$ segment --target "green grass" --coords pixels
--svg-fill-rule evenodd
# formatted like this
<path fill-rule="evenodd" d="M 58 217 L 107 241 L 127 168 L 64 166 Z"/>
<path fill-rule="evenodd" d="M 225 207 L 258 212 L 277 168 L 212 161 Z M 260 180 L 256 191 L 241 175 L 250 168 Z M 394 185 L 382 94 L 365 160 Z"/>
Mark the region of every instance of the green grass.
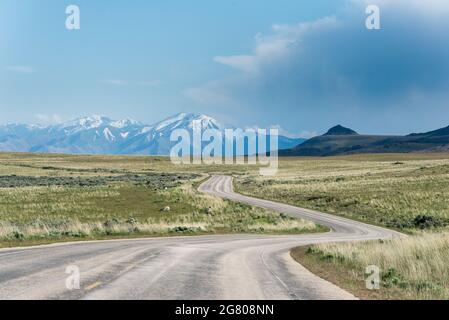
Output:
<path fill-rule="evenodd" d="M 247 174 L 238 178 L 235 184 L 238 191 L 250 195 L 340 215 L 375 224 L 407 231 L 413 231 L 418 229 L 443 228 L 449 224 L 449 167 L 449 155 L 373 155 L 304 159 L 291 158 L 281 161 L 281 167 L 276 177 L 261 177 L 254 174 Z"/>
<path fill-rule="evenodd" d="M 292 251 L 292 256 L 312 272 L 330 281 L 364 299 L 449 299 L 449 243 L 448 239 L 449 223 L 449 154 L 377 154 L 319 158 L 290 158 L 281 160 L 279 174 L 275 177 L 261 177 L 251 173 L 239 177 L 235 183 L 236 189 L 240 192 L 250 195 L 318 210 L 400 230 L 413 235 L 405 239 L 390 241 L 379 241 L 352 243 L 323 244 L 306 248 L 298 248 Z M 370 265 L 377 265 L 381 271 L 381 290 L 367 290 L 365 284 L 365 268 Z"/>
<path fill-rule="evenodd" d="M 226 233 L 256 233 L 275 234 L 317 232 L 325 230 L 314 223 L 242 204 L 224 200 L 197 192 L 196 187 L 207 178 L 208 174 L 217 172 L 220 166 L 174 166 L 167 158 L 139 157 L 39 155 L 2 153 L 0 157 L 0 246 L 22 245 L 57 241 L 122 237 L 192 235 Z M 234 173 L 246 167 L 223 167 L 224 172 Z M 166 207 L 171 207 L 168 212 L 160 210 Z"/>
<path fill-rule="evenodd" d="M 366 299 L 440 299 L 445 300 L 449 299 L 449 233 L 424 233 L 406 238 L 387 241 L 375 241 L 355 243 L 325 244 L 313 246 L 308 249 L 304 248 L 298 248 L 292 251 L 292 256 L 299 262 L 316 274 L 352 292 L 357 296 Z M 380 290 L 368 290 L 365 283 L 366 279 L 365 268 L 372 265 L 378 266 L 380 270 Z"/>
<path fill-rule="evenodd" d="M 322 232 L 326 229 L 307 221 L 198 193 L 196 187 L 211 174 L 227 174 L 235 176 L 235 190 L 249 195 L 319 210 L 397 229 L 413 234 L 407 239 L 379 242 L 327 244 L 294 250 L 291 255 L 313 272 L 362 298 L 373 299 L 449 299 L 449 254 L 448 235 L 449 203 L 449 154 L 392 154 L 360 155 L 324 158 L 281 158 L 278 176 L 260 177 L 256 166 L 173 166 L 168 158 L 144 157 L 47 155 L 0 153 L 0 246 L 12 246 L 49 243 L 57 241 L 126 238 L 149 236 L 164 236 L 239 233 L 287 234 L 309 232 Z M 365 289 L 364 267 L 372 264 L 380 266 L 382 273 L 381 289 L 373 291 Z M 167 206 L 171 207 L 169 213 L 160 210 Z"/>
<path fill-rule="evenodd" d="M 290 252 L 292 258 L 313 273 L 321 278 L 326 280 L 351 293 L 358 298 L 364 300 L 394 300 L 407 299 L 407 297 L 401 289 L 394 287 L 386 287 L 382 285 L 379 290 L 370 290 L 366 288 L 365 279 L 364 268 L 342 263 L 336 259 L 332 259 L 328 256 L 316 253 L 315 248 L 305 247 L 297 247 Z"/>

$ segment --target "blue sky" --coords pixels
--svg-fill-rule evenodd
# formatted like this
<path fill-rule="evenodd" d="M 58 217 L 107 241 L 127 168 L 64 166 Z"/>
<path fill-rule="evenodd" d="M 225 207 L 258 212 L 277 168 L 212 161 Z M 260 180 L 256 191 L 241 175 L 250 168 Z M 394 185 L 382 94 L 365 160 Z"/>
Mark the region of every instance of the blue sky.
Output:
<path fill-rule="evenodd" d="M 2 0 L 0 4 L 0 122 L 50 123 L 96 113 L 116 118 L 129 117 L 150 123 L 179 112 L 202 112 L 234 125 L 279 125 L 294 135 L 321 132 L 338 123 L 369 133 L 404 133 L 429 130 L 449 125 L 449 35 L 449 2 L 441 0 L 373 0 L 381 9 L 381 30 L 367 30 L 364 26 L 366 2 L 362 0 L 319 0 L 311 1 L 289 0 L 215 0 L 116 1 L 96 0 Z M 81 31 L 65 30 L 65 7 L 70 4 L 79 5 L 81 12 Z"/>

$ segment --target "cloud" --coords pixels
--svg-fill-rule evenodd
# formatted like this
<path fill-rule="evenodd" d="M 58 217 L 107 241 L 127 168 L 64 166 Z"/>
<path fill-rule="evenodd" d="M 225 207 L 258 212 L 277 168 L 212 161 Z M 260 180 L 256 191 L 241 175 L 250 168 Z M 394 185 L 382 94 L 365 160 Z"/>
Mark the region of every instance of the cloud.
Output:
<path fill-rule="evenodd" d="M 222 56 L 218 56 L 214 57 L 214 61 L 234 68 L 239 69 L 246 72 L 256 72 L 257 70 L 257 64 L 254 56 L 250 55 L 241 55 L 239 56 L 228 56 L 230 57 Z"/>
<path fill-rule="evenodd" d="M 313 132 L 304 130 L 305 131 L 297 132 L 292 132 L 283 128 L 281 125 L 277 124 L 278 125 L 271 125 L 270 128 L 277 129 L 278 129 L 280 135 L 281 135 L 292 138 L 300 138 L 309 139 L 318 135 L 318 133 L 314 131 Z"/>
<path fill-rule="evenodd" d="M 62 123 L 63 121 L 63 117 L 57 114 L 53 114 L 49 115 L 45 114 L 36 114 L 35 116 L 39 124 L 46 125 Z"/>
<path fill-rule="evenodd" d="M 14 66 L 7 66 L 5 69 L 9 71 L 17 73 L 21 73 L 26 74 L 35 73 L 36 71 L 33 67 L 22 65 L 16 65 Z"/>
<path fill-rule="evenodd" d="M 118 86 L 124 86 L 128 85 L 128 82 L 123 80 L 113 79 L 109 79 L 101 81 L 102 83 Z"/>
<path fill-rule="evenodd" d="M 260 33 L 256 35 L 255 40 L 256 44 L 253 54 L 249 55 L 223 56 L 218 56 L 213 58 L 214 61 L 248 73 L 255 73 L 263 70 L 268 65 L 286 59 L 299 44 L 301 37 L 310 32 L 322 29 L 335 27 L 339 24 L 335 17 L 331 16 L 313 22 L 305 23 L 301 23 L 292 26 L 288 25 L 272 25 L 273 34 L 265 36 Z"/>
<path fill-rule="evenodd" d="M 100 81 L 105 84 L 113 85 L 118 86 L 126 86 L 130 85 L 144 87 L 154 87 L 158 86 L 162 84 L 162 81 L 158 80 L 144 81 L 131 82 L 123 80 L 117 79 L 109 79 L 105 80 Z"/>
<path fill-rule="evenodd" d="M 449 96 L 449 42 L 446 34 L 449 29 L 449 1 L 441 0 L 352 0 L 333 15 L 309 22 L 273 25 L 270 33 L 256 35 L 252 52 L 226 56 L 216 56 L 212 60 L 237 70 L 233 76 L 223 79 L 215 79 L 212 86 L 208 84 L 187 90 L 197 103 L 211 103 L 213 99 L 198 99 L 198 97 L 227 97 L 227 106 L 235 106 L 235 113 L 239 109 L 259 119 L 270 117 L 277 121 L 305 129 L 322 131 L 328 126 L 337 122 L 362 124 L 367 128 L 382 132 L 386 130 L 407 131 L 410 126 L 419 127 L 424 123 L 442 123 L 441 116 L 449 118 L 447 103 Z M 365 7 L 369 4 L 379 5 L 381 15 L 381 30 L 366 30 L 365 25 Z M 389 118 L 393 113 L 399 121 L 390 124 Z M 215 100 L 217 107 L 224 101 Z M 426 114 L 422 119 L 419 114 Z"/>

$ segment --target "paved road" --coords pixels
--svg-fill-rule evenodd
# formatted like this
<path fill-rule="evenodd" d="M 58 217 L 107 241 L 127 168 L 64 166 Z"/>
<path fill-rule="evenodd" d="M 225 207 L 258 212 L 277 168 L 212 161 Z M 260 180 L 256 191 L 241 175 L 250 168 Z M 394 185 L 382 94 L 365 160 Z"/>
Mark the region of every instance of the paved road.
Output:
<path fill-rule="evenodd" d="M 332 233 L 291 236 L 267 236 L 233 235 L 102 241 L 60 244 L 29 248 L 0 250 L 0 299 L 228 299 L 354 299 L 352 295 L 312 274 L 290 258 L 289 250 L 295 246 L 334 241 L 349 241 L 385 238 L 400 235 L 395 232 L 334 216 L 268 201 L 243 196 L 233 192 L 231 177 L 215 176 L 200 186 L 200 191 L 305 218 L 330 227 Z M 67 290 L 66 285 L 66 267 L 74 264 L 80 269 L 81 283 L 79 290 Z"/>

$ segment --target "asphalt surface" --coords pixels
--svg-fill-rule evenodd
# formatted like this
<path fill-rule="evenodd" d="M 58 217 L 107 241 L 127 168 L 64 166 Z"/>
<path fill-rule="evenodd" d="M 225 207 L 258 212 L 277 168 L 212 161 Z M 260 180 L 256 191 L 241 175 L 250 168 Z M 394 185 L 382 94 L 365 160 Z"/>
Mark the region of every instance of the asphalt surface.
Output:
<path fill-rule="evenodd" d="M 401 235 L 396 232 L 331 215 L 264 200 L 244 196 L 233 192 L 232 178 L 225 176 L 214 176 L 200 186 L 199 191 L 308 219 L 329 227 L 333 230 L 328 233 L 291 236 L 232 235 L 121 240 L 68 243 L 26 248 L 0 249 L 0 299 L 229 299 L 355 299 L 352 295 L 334 285 L 315 276 L 293 260 L 288 251 L 296 246 L 327 242 L 383 239 Z M 80 290 L 72 287 L 76 282 L 68 281 L 72 288 L 68 290 L 66 282 L 77 275 L 68 266 L 76 266 L 80 273 Z"/>

